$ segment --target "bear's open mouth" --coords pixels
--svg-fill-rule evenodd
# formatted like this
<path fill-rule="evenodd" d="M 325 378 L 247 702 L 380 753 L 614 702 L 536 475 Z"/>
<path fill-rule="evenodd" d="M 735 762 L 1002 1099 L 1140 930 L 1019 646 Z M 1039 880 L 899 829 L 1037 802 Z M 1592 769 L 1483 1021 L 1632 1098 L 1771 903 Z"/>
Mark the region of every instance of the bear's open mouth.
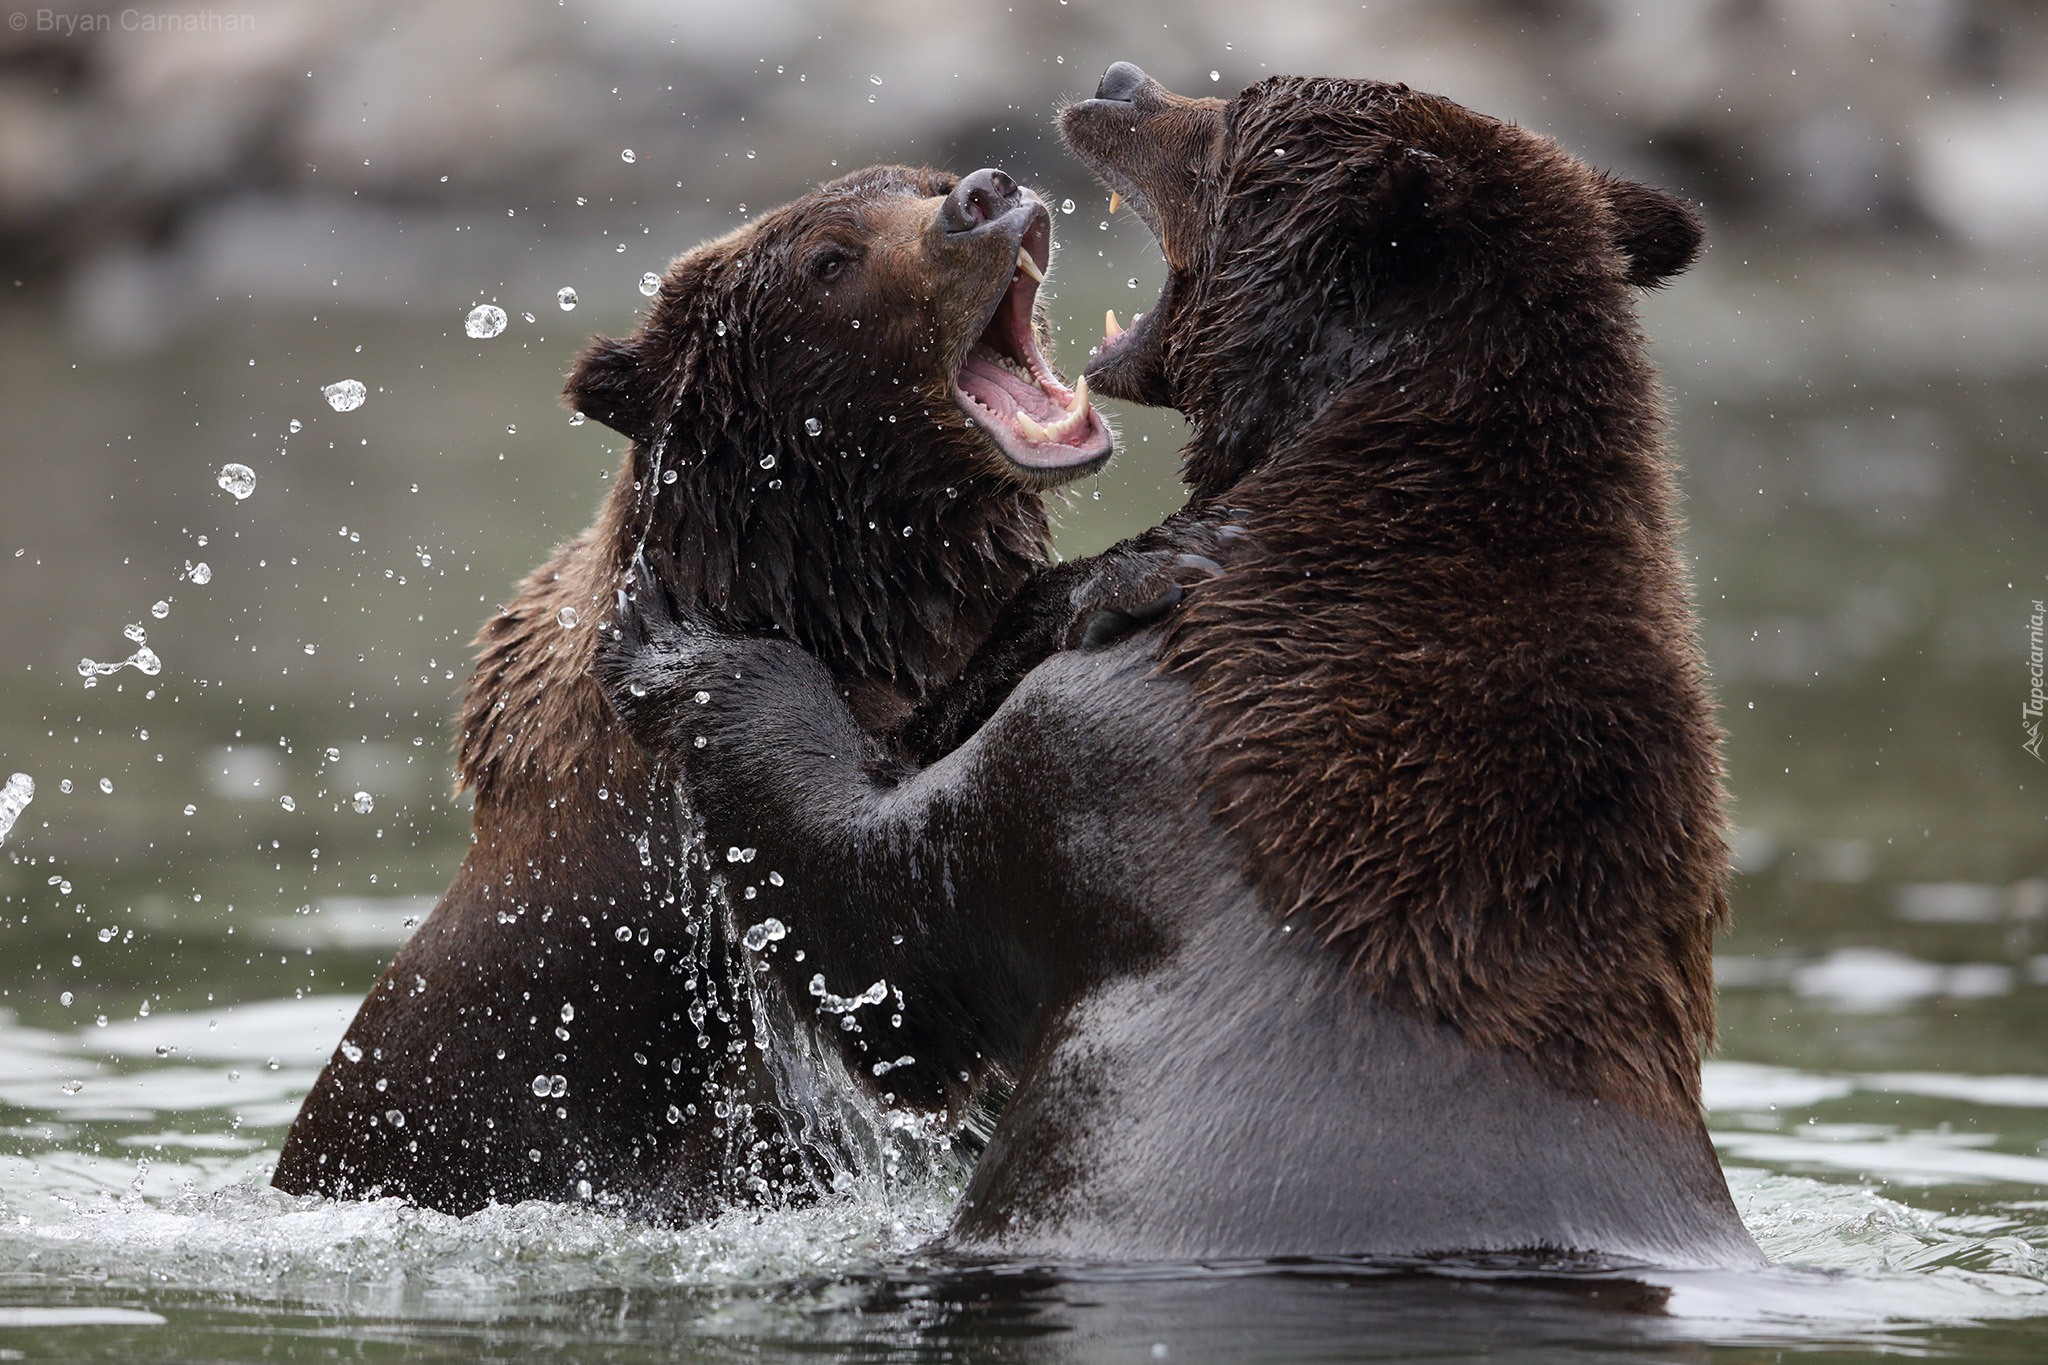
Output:
<path fill-rule="evenodd" d="M 1043 357 L 1036 337 L 1034 310 L 1050 247 L 1050 218 L 1036 204 L 1019 242 L 1017 264 L 977 341 L 969 348 L 952 381 L 956 403 L 1014 464 L 1038 474 L 1078 475 L 1109 457 L 1113 444 L 1107 426 L 1088 400 L 1086 380 L 1069 390 Z"/>
<path fill-rule="evenodd" d="M 1164 313 L 1173 282 L 1171 269 L 1160 296 L 1151 308 L 1134 314 L 1128 325 L 1120 324 L 1113 309 L 1106 312 L 1104 336 L 1092 351 L 1084 372 L 1095 372 L 1128 355 L 1142 351 L 1154 341 L 1147 323 Z M 1109 212 L 1113 214 L 1121 207 L 1128 207 L 1149 230 L 1165 256 L 1167 243 L 1161 222 L 1143 191 L 1113 167 L 1085 154 L 1083 158 L 1111 190 Z"/>

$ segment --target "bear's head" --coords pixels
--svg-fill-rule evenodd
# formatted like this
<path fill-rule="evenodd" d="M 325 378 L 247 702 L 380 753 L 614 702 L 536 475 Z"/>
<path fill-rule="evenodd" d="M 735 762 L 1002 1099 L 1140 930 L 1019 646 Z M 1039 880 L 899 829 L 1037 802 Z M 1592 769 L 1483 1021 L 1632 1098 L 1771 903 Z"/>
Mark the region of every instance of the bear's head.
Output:
<path fill-rule="evenodd" d="M 597 338 L 573 368 L 564 402 L 634 440 L 614 569 L 639 550 L 674 587 L 745 629 L 779 629 L 842 669 L 924 688 L 960 662 L 1003 601 L 1045 556 L 1046 524 L 1039 492 L 1100 468 L 1112 452 L 1112 435 L 1080 385 L 1069 390 L 1049 363 L 1037 296 L 1051 250 L 1051 216 L 1037 197 L 997 169 L 963 176 L 887 165 L 850 173 L 681 256 L 671 264 L 640 326 L 626 339 Z"/>
<path fill-rule="evenodd" d="M 1170 270 L 1157 304 L 1105 338 L 1085 373 L 1101 394 L 1180 409 L 1197 424 L 1186 471 L 1199 496 L 1218 496 L 1269 446 L 1314 418 L 1322 402 L 1365 380 L 1440 395 L 1444 384 L 1515 370 L 1527 353 L 1585 338 L 1584 327 L 1633 326 L 1628 287 L 1657 285 L 1695 259 L 1703 232 L 1694 209 L 1666 193 L 1591 170 L 1541 136 L 1399 84 L 1324 78 L 1270 77 L 1227 100 L 1176 96 L 1128 62 L 1107 71 L 1094 98 L 1070 105 L 1060 120 L 1069 147 L 1139 214 L 1157 238 Z M 1580 360 L 1571 381 L 1584 389 L 1602 382 Z M 1471 395 L 1441 395 L 1469 413 Z"/>

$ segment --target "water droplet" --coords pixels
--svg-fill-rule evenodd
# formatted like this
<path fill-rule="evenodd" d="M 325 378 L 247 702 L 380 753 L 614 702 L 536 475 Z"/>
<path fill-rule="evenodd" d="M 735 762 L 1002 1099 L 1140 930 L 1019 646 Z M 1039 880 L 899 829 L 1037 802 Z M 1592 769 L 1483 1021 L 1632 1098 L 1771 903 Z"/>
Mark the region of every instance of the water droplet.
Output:
<path fill-rule="evenodd" d="M 780 887 L 785 884 L 784 877 L 777 871 L 770 871 L 768 875 L 768 881 L 773 886 Z"/>
<path fill-rule="evenodd" d="M 580 1198 L 587 1199 L 591 1198 L 593 1188 L 591 1182 L 587 1179 L 579 1179 L 576 1183 L 577 1192 Z"/>
<path fill-rule="evenodd" d="M 186 575 L 189 580 L 196 585 L 204 586 L 210 583 L 212 576 L 212 571 L 206 562 L 202 561 L 188 567 Z"/>
<path fill-rule="evenodd" d="M 0 842 L 4 840 L 22 812 L 33 800 L 35 785 L 31 776 L 22 772 L 15 772 L 8 777 L 4 785 L 0 785 Z"/>
<path fill-rule="evenodd" d="M 484 304 L 476 307 L 468 314 L 465 323 L 465 334 L 474 339 L 494 338 L 504 332 L 508 324 L 508 317 L 506 311 L 496 305 Z"/>
<path fill-rule="evenodd" d="M 710 693 L 704 690 L 700 690 L 693 694 L 692 700 L 697 704 L 702 705 L 708 704 L 711 698 Z"/>
<path fill-rule="evenodd" d="M 756 159 L 756 151 L 752 149 L 747 149 L 745 152 L 746 159 Z"/>
<path fill-rule="evenodd" d="M 1213 82 L 1220 81 L 1220 71 L 1212 69 L 1209 73 L 1209 79 Z"/>
<path fill-rule="evenodd" d="M 658 292 L 661 281 L 659 276 L 653 272 L 645 272 L 639 280 L 639 291 L 645 297 L 652 297 Z"/>
<path fill-rule="evenodd" d="M 871 84 L 880 87 L 883 83 L 882 79 L 876 75 L 871 75 L 869 79 Z"/>
<path fill-rule="evenodd" d="M 73 1003 L 73 992 L 65 991 L 60 994 L 60 1005 L 68 1006 Z M 80 965 L 79 959 L 74 954 L 73 965 L 75 966 Z"/>
<path fill-rule="evenodd" d="M 1138 280 L 1134 277 L 1127 279 L 1127 288 L 1134 289 L 1138 287 Z"/>
<path fill-rule="evenodd" d="M 677 1106 L 672 1104 L 667 1107 L 666 1115 L 667 1121 L 672 1124 L 678 1124 L 682 1117 L 682 1110 Z"/>
<path fill-rule="evenodd" d="M 341 752 L 338 747 L 329 747 L 324 752 L 325 759 L 329 762 L 338 762 L 341 756 Z"/>
<path fill-rule="evenodd" d="M 617 941 L 622 942 L 627 942 L 631 940 L 632 936 L 632 929 L 628 926 L 622 925 L 614 931 L 614 936 Z"/>
<path fill-rule="evenodd" d="M 714 330 L 716 335 L 722 337 L 726 335 L 727 331 L 726 323 L 722 319 L 715 322 Z"/>
<path fill-rule="evenodd" d="M 707 746 L 709 740 L 704 736 L 699 735 L 694 738 L 693 744 L 695 748 L 701 749 Z"/>
<path fill-rule="evenodd" d="M 632 148 L 626 148 L 621 150 L 621 160 L 626 163 L 630 164 L 636 162 L 636 154 Z"/>
<path fill-rule="evenodd" d="M 782 940 L 786 935 L 786 928 L 780 920 L 771 917 L 749 928 L 743 938 L 744 945 L 750 950 L 757 952 L 763 950 L 768 943 Z"/>
<path fill-rule="evenodd" d="M 345 1058 L 352 1063 L 360 1062 L 363 1055 L 363 1048 L 351 1042 L 345 1041 L 340 1045 L 340 1050 Z"/>
<path fill-rule="evenodd" d="M 386 1110 L 384 1117 L 393 1127 L 401 1128 L 405 1126 L 406 1120 L 403 1112 L 396 1109 Z"/>
<path fill-rule="evenodd" d="M 537 1097 L 546 1097 L 549 1093 L 550 1081 L 548 1075 L 540 1074 L 535 1077 L 531 1085 L 532 1093 Z"/>
<path fill-rule="evenodd" d="M 197 810 L 196 805 L 189 803 L 183 807 L 183 814 L 188 817 L 195 815 Z"/>
<path fill-rule="evenodd" d="M 251 467 L 238 463 L 228 463 L 223 466 L 217 476 L 216 482 L 220 488 L 232 494 L 238 501 L 247 499 L 253 493 L 256 476 Z"/>
<path fill-rule="evenodd" d="M 153 604 L 150 610 L 153 617 L 157 619 L 164 619 L 169 615 L 170 605 L 167 600 L 160 600 Z"/>
<path fill-rule="evenodd" d="M 569 425 L 576 427 L 584 425 L 587 419 L 584 414 L 580 412 L 573 412 L 569 420 Z"/>
<path fill-rule="evenodd" d="M 370 814 L 374 808 L 374 799 L 368 791 L 358 791 L 353 794 L 352 801 L 353 810 L 359 814 Z"/>
<path fill-rule="evenodd" d="M 287 812 L 292 812 L 296 810 L 295 801 L 293 797 L 289 795 L 285 795 L 280 798 L 281 808 Z"/>
<path fill-rule="evenodd" d="M 291 419 L 288 425 L 288 431 L 295 435 L 303 429 L 300 419 Z"/>
<path fill-rule="evenodd" d="M 73 787 L 71 780 L 67 778 L 60 781 L 59 789 L 62 794 L 71 794 Z"/>
<path fill-rule="evenodd" d="M 64 1082 L 60 1088 L 65 1095 L 77 1095 L 84 1087 L 84 1081 L 76 1079 L 69 1079 Z M 99 1022 L 104 1026 L 105 1016 L 100 1016 Z"/>
<path fill-rule="evenodd" d="M 101 778 L 98 784 L 101 791 L 105 794 L 112 794 L 114 788 L 111 780 L 107 778 Z"/>
<path fill-rule="evenodd" d="M 548 1093 L 550 1097 L 561 1097 L 567 1094 L 568 1084 L 564 1076 L 557 1074 L 549 1077 L 549 1089 Z"/>
<path fill-rule="evenodd" d="M 366 386 L 359 380 L 346 379 L 324 386 L 321 391 L 332 410 L 339 412 L 352 411 L 362 406 L 367 396 Z"/>
<path fill-rule="evenodd" d="M 1076 202 L 1070 198 L 1062 200 L 1061 207 L 1062 214 L 1072 215 L 1076 210 Z"/>
<path fill-rule="evenodd" d="M 671 469 L 664 472 L 662 476 L 662 483 L 665 485 L 671 485 L 675 483 L 678 476 L 675 470 Z"/>
<path fill-rule="evenodd" d="M 303 646 L 303 653 L 308 656 L 313 656 L 316 652 L 316 645 L 312 643 L 308 643 Z"/>
<path fill-rule="evenodd" d="M 110 926 L 106 927 L 102 927 L 98 932 L 98 938 L 100 942 L 105 943 L 110 942 L 116 935 L 118 931 Z"/>
<path fill-rule="evenodd" d="M 563 311 L 573 311 L 579 303 L 579 295 L 573 287 L 565 286 L 558 290 L 556 296 L 559 308 Z"/>
<path fill-rule="evenodd" d="M 565 606 L 558 611 L 557 618 L 559 625 L 565 629 L 572 629 L 578 624 L 579 618 L 577 610 L 573 607 Z"/>
<path fill-rule="evenodd" d="M 573 1004 L 569 1004 L 565 1003 L 562 1007 L 560 1013 L 560 1017 L 563 1023 L 573 1022 L 575 1015 Z"/>
<path fill-rule="evenodd" d="M 506 429 L 508 435 L 516 435 L 517 431 L 516 424 L 508 424 Z"/>
<path fill-rule="evenodd" d="M 822 433 L 822 422 L 816 416 L 805 419 L 804 426 L 806 431 L 809 435 L 816 436 Z"/>
<path fill-rule="evenodd" d="M 765 470 L 774 468 L 776 463 L 776 458 L 774 454 L 770 453 L 762 456 L 759 461 L 759 467 Z"/>

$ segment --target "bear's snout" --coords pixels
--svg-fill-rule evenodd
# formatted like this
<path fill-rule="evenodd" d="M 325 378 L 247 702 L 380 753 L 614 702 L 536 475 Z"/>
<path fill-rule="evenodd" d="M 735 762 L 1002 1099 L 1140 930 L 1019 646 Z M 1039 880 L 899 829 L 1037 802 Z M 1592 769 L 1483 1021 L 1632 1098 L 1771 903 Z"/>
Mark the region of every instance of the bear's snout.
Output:
<path fill-rule="evenodd" d="M 1136 92 L 1151 79 L 1139 66 L 1129 62 L 1119 61 L 1114 63 L 1106 70 L 1097 87 L 1094 98 L 1127 103 L 1133 102 Z"/>
<path fill-rule="evenodd" d="M 941 209 L 941 222 L 948 235 L 969 232 L 1003 216 L 1023 201 L 1020 189 L 1012 177 L 1000 169 L 983 167 L 962 179 L 945 200 Z"/>

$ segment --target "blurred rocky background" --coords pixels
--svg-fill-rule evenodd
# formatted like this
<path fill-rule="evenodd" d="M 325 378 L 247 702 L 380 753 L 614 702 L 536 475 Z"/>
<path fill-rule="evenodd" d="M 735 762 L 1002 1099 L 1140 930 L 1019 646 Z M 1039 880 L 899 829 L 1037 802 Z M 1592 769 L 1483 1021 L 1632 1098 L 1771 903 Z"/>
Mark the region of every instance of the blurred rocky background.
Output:
<path fill-rule="evenodd" d="M 1723 231 L 1824 239 L 1847 248 L 1936 245 L 1966 267 L 2006 252 L 2034 260 L 2048 225 L 2048 23 L 2024 0 L 1393 0 L 1249 5 L 1237 0 L 1033 0 L 1012 4 L 917 0 L 248 0 L 216 6 L 11 2 L 0 28 L 0 268 L 17 288 L 60 290 L 68 327 L 108 348 L 151 346 L 176 332 L 195 300 L 230 292 L 258 300 L 345 297 L 350 307 L 402 305 L 426 282 L 496 255 L 508 264 L 594 248 L 576 201 L 722 217 L 869 160 L 925 158 L 967 168 L 997 159 L 1080 190 L 1047 128 L 1058 102 L 1087 92 L 1108 60 L 1130 57 L 1179 90 L 1228 92 L 1270 71 L 1310 71 L 1401 79 L 1545 130 L 1591 158 L 1682 190 L 1702 201 Z M 2029 364 L 2048 338 L 2038 320 L 2024 329 Z"/>

